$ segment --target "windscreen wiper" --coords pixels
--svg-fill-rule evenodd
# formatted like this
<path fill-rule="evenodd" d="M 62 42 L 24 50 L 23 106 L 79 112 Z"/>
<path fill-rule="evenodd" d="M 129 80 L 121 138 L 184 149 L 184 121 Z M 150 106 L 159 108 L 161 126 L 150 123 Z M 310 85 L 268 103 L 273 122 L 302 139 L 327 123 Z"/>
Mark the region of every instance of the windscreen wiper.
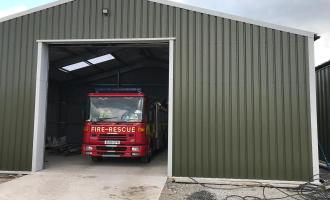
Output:
<path fill-rule="evenodd" d="M 118 117 L 108 117 L 106 118 L 99 118 L 94 121 L 97 122 L 102 122 L 102 121 L 111 119 L 120 118 Z"/>

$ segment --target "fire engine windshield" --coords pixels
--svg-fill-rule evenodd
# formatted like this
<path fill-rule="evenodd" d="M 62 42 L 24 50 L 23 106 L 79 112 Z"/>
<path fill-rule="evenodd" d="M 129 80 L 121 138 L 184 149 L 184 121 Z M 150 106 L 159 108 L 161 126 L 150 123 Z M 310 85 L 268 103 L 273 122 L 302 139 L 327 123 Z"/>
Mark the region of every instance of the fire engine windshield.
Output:
<path fill-rule="evenodd" d="M 103 121 L 112 122 L 141 122 L 142 120 L 143 112 L 142 114 L 143 108 L 143 97 L 90 97 L 90 120 L 97 122 Z"/>

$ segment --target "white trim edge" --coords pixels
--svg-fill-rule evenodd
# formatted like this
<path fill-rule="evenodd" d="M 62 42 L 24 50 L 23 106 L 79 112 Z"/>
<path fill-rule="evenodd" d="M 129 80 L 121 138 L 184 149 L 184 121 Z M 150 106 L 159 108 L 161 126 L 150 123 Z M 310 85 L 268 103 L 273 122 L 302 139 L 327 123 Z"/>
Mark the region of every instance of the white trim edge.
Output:
<path fill-rule="evenodd" d="M 193 177 L 194 180 L 188 177 L 172 177 L 172 178 L 175 182 L 182 183 L 196 183 L 195 181 L 202 184 L 229 185 L 235 184 L 236 185 L 245 185 L 243 186 L 252 185 L 257 185 L 259 184 L 270 185 L 278 187 L 291 188 L 295 188 L 300 185 L 305 183 L 307 182 L 299 181 L 290 181 L 274 180 L 244 179 L 214 178 L 198 178 Z M 319 182 L 318 182 L 314 182 L 312 183 L 319 184 Z"/>
<path fill-rule="evenodd" d="M 48 62 L 49 62 L 48 57 L 48 48 L 46 44 L 42 43 L 38 43 L 37 65 L 36 82 L 35 104 L 34 121 L 33 143 L 32 166 L 32 173 L 43 169 L 44 159 L 45 132 L 46 122 L 47 99 L 48 79 L 48 67 L 49 69 Z"/>
<path fill-rule="evenodd" d="M 228 14 L 221 12 L 209 9 L 199 7 L 167 0 L 148 0 L 148 1 L 175 7 L 202 13 L 220 17 L 237 21 L 239 21 L 264 27 L 283 31 L 301 35 L 308 36 L 313 36 L 315 33 L 298 29 L 270 23 L 251 19 L 234 15 Z M 0 23 L 6 21 L 20 17 L 26 15 L 53 7 L 63 4 L 71 2 L 76 0 L 60 0 L 50 3 L 21 12 L 8 16 L 5 17 L 0 19 Z"/>
<path fill-rule="evenodd" d="M 0 169 L 0 174 L 30 174 L 33 172 L 29 171 L 1 171 Z"/>
<path fill-rule="evenodd" d="M 121 43 L 119 42 L 127 43 L 136 42 L 134 43 L 141 42 L 153 42 L 151 41 L 160 42 L 167 42 L 171 40 L 175 40 L 177 38 L 173 37 L 169 37 L 167 38 L 129 38 L 105 39 L 66 39 L 46 40 L 36 40 L 37 43 L 45 43 L 58 44 L 62 44 L 73 43 L 77 44 L 100 43 Z"/>
<path fill-rule="evenodd" d="M 43 44 L 41 43 L 38 44 L 37 61 L 36 81 L 35 104 L 34 115 L 34 122 L 33 141 L 32 160 L 32 172 L 35 172 L 37 167 L 37 155 L 38 137 L 39 117 L 38 118 L 39 110 L 39 102 L 40 84 L 41 86 L 40 80 L 41 72 L 40 70 L 41 66 L 42 52 L 42 48 Z"/>
<path fill-rule="evenodd" d="M 47 94 L 48 66 L 48 44 L 57 44 L 98 43 L 114 43 L 119 42 L 136 43 L 145 41 L 151 43 L 153 42 L 166 41 L 169 43 L 169 122 L 169 126 L 168 133 L 169 137 L 168 148 L 168 177 L 172 177 L 172 158 L 173 146 L 172 142 L 173 128 L 173 85 L 174 52 L 174 42 L 175 38 L 128 38 L 126 39 L 93 39 L 71 40 L 37 40 L 38 46 L 37 71 L 36 82 L 36 86 L 34 126 L 33 146 L 32 165 L 32 172 L 35 172 L 39 170 L 43 167 L 43 159 L 44 151 L 40 151 L 40 148 L 44 150 L 44 139 L 45 135 L 44 130 L 44 125 L 42 121 L 42 117 L 46 112 L 47 102 L 44 102 Z M 46 88 L 46 92 L 43 97 L 40 93 Z M 40 84 L 44 82 L 44 85 Z"/>
<path fill-rule="evenodd" d="M 312 154 L 313 172 L 314 178 L 317 179 L 319 178 L 319 161 L 318 140 L 318 134 L 317 119 L 317 115 L 316 84 L 315 73 L 314 54 L 314 38 L 309 37 L 308 40 L 308 44 L 309 66 L 309 76 L 310 88 L 309 86 L 310 92 L 310 109 L 311 139 Z"/>
<path fill-rule="evenodd" d="M 174 40 L 170 40 L 169 43 L 169 92 L 168 96 L 169 96 L 168 102 L 169 106 L 168 111 L 168 173 L 167 171 L 168 177 L 171 177 L 173 172 L 172 173 L 173 163 L 173 112 L 174 104 L 173 106 L 174 100 L 173 102 L 174 90 L 174 44 Z"/>

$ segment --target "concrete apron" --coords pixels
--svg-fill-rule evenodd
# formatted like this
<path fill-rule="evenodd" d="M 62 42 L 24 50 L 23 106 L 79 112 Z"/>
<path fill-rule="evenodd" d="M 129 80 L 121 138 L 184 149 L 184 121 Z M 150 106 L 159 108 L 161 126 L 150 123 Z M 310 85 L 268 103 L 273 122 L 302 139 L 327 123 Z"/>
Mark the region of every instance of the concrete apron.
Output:
<path fill-rule="evenodd" d="M 99 163 L 95 163 L 90 160 L 79 155 L 73 156 L 66 156 L 46 155 L 45 170 L 22 177 L 0 185 L 0 200 L 89 200 L 94 199 L 101 200 L 105 199 L 124 200 L 153 200 L 158 199 L 165 184 L 166 180 L 167 159 L 166 152 L 154 156 L 152 162 L 147 164 L 142 163 L 137 160 L 127 159 L 115 159 L 105 160 Z"/>
<path fill-rule="evenodd" d="M 87 174 L 82 175 L 69 173 L 47 172 L 37 172 L 0 185 L 0 200 L 51 200 L 73 200 L 77 199 L 82 200 L 87 200 L 96 199 L 101 200 L 105 199 L 132 200 L 154 200 L 159 198 L 166 181 L 166 177 L 162 176 L 124 175 L 85 175 Z"/>

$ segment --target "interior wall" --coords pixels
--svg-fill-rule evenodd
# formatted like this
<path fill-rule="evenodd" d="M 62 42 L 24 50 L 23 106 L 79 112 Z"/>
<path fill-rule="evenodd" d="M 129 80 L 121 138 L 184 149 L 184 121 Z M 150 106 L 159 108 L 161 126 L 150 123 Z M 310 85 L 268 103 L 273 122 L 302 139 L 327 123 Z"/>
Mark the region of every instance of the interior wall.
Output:
<path fill-rule="evenodd" d="M 46 135 L 49 136 L 53 136 L 57 137 L 59 132 L 58 129 L 59 116 L 59 112 L 60 104 L 59 105 L 60 99 L 60 89 L 59 84 L 54 81 L 49 81 L 48 88 L 48 97 L 47 110 L 48 108 L 47 114 L 47 118 Z"/>
<path fill-rule="evenodd" d="M 82 144 L 84 123 L 87 117 L 86 114 L 86 109 L 88 108 L 87 101 L 87 94 L 95 91 L 95 87 L 115 87 L 142 88 L 142 91 L 148 96 L 161 102 L 168 102 L 168 70 L 160 68 L 143 68 L 140 69 L 120 74 L 120 76 L 115 75 L 101 80 L 85 83 L 83 79 L 79 82 L 75 81 L 74 85 L 70 82 L 60 83 L 53 81 L 49 82 L 48 102 L 46 135 L 58 137 L 66 136 L 67 143 L 72 144 Z"/>

